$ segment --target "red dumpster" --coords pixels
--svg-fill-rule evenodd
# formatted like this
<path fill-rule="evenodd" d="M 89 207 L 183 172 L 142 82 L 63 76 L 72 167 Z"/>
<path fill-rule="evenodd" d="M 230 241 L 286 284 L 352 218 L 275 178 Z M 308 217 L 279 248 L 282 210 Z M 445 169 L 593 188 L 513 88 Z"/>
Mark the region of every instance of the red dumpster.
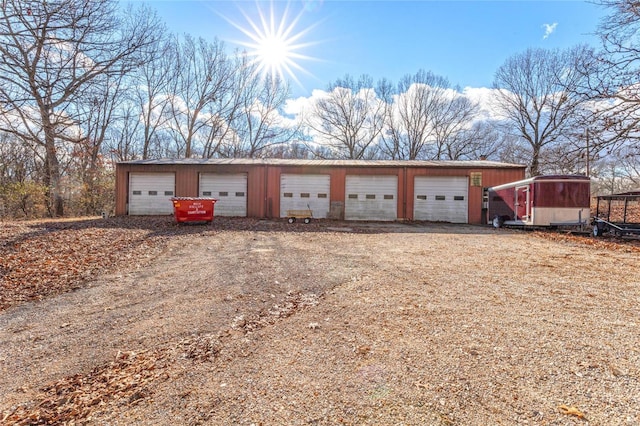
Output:
<path fill-rule="evenodd" d="M 217 201 L 217 199 L 211 198 L 189 197 L 174 197 L 171 198 L 174 208 L 175 219 L 178 223 L 187 222 L 205 221 L 212 222 L 214 215 L 214 205 Z"/>

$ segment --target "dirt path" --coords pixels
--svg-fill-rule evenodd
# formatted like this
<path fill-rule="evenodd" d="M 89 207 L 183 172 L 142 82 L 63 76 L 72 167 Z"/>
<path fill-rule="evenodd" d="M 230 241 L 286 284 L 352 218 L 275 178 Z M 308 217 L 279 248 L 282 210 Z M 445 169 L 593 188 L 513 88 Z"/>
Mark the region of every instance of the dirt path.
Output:
<path fill-rule="evenodd" d="M 85 371 L 94 365 L 110 361 L 118 351 L 134 351 L 162 345 L 190 335 L 230 328 L 235 317 L 254 317 L 283 300 L 288 292 L 321 292 L 347 278 L 351 269 L 336 270 L 326 263 L 328 258 L 316 255 L 331 248 L 323 245 L 329 242 L 306 236 L 294 238 L 263 233 L 226 232 L 208 237 L 176 237 L 162 255 L 148 267 L 100 277 L 87 288 L 65 294 L 53 299 L 8 310 L 0 315 L 0 358 L 3 362 L 0 388 L 8 390 L 36 386 L 62 376 Z M 354 254 L 343 253 L 345 262 Z M 317 278 L 320 274 L 323 278 L 319 284 Z"/>
<path fill-rule="evenodd" d="M 163 371 L 132 399 L 103 401 L 87 417 L 96 424 L 496 424 L 500 423 L 571 424 L 581 415 L 594 424 L 640 424 L 640 269 L 637 252 L 607 251 L 572 243 L 548 241 L 530 234 L 462 226 L 391 227 L 384 233 L 312 232 L 307 233 L 224 231 L 212 235 L 175 237 L 161 256 L 148 266 L 98 278 L 88 287 L 41 302 L 28 304 L 0 313 L 1 411 L 5 413 L 36 397 L 41 386 L 75 374 L 86 375 L 97 366 L 110 364 L 118 352 L 164 350 L 163 361 L 153 368 Z"/>

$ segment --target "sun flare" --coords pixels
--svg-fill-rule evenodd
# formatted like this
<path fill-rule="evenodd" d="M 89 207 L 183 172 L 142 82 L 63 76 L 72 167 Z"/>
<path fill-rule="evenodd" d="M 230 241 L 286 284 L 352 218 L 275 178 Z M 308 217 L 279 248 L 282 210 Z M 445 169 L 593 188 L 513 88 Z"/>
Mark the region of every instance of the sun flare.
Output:
<path fill-rule="evenodd" d="M 290 53 L 289 46 L 286 41 L 279 37 L 269 36 L 259 42 L 255 53 L 257 60 L 268 68 L 270 67 L 272 71 L 286 62 Z"/>
<path fill-rule="evenodd" d="M 257 10 L 259 21 L 255 22 L 248 14 L 242 11 L 247 25 L 242 26 L 227 19 L 231 24 L 242 32 L 250 41 L 235 41 L 246 49 L 247 54 L 257 66 L 257 71 L 265 78 L 279 78 L 284 80 L 288 77 L 302 87 L 302 85 L 295 73 L 311 74 L 297 62 L 304 60 L 311 60 L 315 58 L 299 53 L 299 51 L 316 43 L 300 41 L 314 26 L 299 31 L 295 29 L 300 20 L 302 13 L 292 18 L 290 16 L 288 3 L 282 14 L 277 16 L 272 2 L 266 15 L 259 6 Z"/>

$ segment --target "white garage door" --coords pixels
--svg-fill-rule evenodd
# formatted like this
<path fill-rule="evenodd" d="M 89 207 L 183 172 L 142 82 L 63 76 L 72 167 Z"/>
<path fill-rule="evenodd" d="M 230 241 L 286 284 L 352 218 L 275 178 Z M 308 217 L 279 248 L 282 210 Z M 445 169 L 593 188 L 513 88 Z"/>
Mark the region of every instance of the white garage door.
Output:
<path fill-rule="evenodd" d="M 280 197 L 280 217 L 287 217 L 287 210 L 302 210 L 311 209 L 314 218 L 326 218 L 330 208 L 330 175 L 324 175 L 281 174 Z"/>
<path fill-rule="evenodd" d="M 129 206 L 128 211 L 129 215 L 154 215 L 173 214 L 173 205 L 170 199 L 174 196 L 175 186 L 175 175 L 172 173 L 130 173 L 129 178 Z"/>
<path fill-rule="evenodd" d="M 433 177 L 415 176 L 414 195 L 414 220 L 440 221 L 455 223 L 468 223 L 468 177 Z"/>
<path fill-rule="evenodd" d="M 347 175 L 345 185 L 346 189 L 345 198 L 345 220 L 373 220 L 390 221 L 397 220 L 397 196 L 398 180 L 397 176 L 376 176 L 354 175 Z"/>
<path fill-rule="evenodd" d="M 214 216 L 225 216 L 246 217 L 247 213 L 247 177 L 246 173 L 236 174 L 222 174 L 200 173 L 199 194 L 203 197 L 211 197 L 218 200 L 214 206 Z"/>

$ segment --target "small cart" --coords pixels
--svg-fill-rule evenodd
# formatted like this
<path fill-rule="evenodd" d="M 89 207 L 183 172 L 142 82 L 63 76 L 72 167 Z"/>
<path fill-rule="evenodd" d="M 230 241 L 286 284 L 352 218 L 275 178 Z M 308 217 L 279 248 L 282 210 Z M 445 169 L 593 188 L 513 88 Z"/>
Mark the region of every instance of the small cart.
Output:
<path fill-rule="evenodd" d="M 594 237 L 600 237 L 605 234 L 609 233 L 619 236 L 636 235 L 640 235 L 640 190 L 617 194 L 601 196 L 597 196 L 596 214 L 592 221 L 592 232 Z"/>
<path fill-rule="evenodd" d="M 303 219 L 305 224 L 309 224 L 313 215 L 311 209 L 303 209 L 301 210 L 287 210 L 287 220 L 290 224 L 294 223 L 298 219 Z"/>

